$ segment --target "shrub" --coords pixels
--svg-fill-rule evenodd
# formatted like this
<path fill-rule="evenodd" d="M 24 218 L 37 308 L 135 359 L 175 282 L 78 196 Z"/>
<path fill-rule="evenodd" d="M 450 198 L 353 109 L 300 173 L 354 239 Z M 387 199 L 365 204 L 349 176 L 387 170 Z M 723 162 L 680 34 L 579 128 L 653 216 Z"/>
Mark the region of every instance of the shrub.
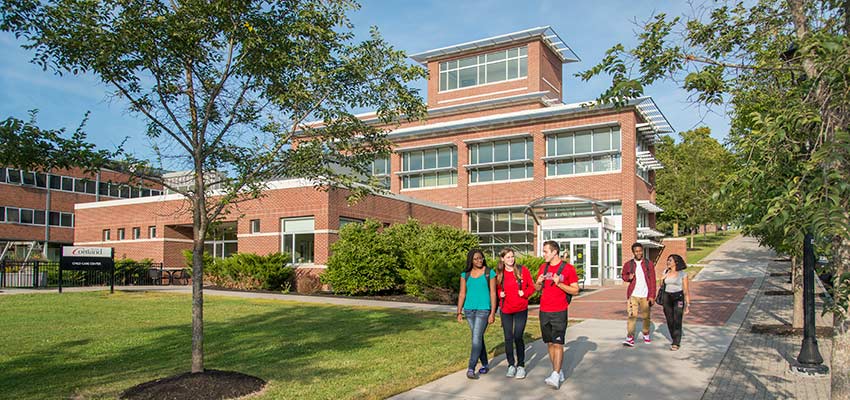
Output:
<path fill-rule="evenodd" d="M 393 247 L 393 243 L 406 242 L 401 236 L 401 228 L 391 235 L 382 235 L 379 231 L 382 226 L 380 222 L 373 220 L 368 220 L 361 224 L 348 224 L 341 229 L 338 241 L 331 246 L 332 254 L 328 261 L 328 267 L 321 277 L 322 282 L 330 285 L 336 293 L 355 295 L 369 294 L 394 290 L 398 288 L 400 283 L 398 249 Z"/>
<path fill-rule="evenodd" d="M 205 252 L 204 259 L 205 277 L 211 284 L 228 288 L 255 290 L 259 289 L 268 290 L 283 290 L 291 285 L 291 281 L 294 276 L 294 269 L 288 265 L 290 258 L 287 254 L 278 253 L 262 256 L 250 253 L 238 253 L 223 259 L 215 259 Z M 192 251 L 184 251 L 184 256 L 187 260 L 187 264 L 191 265 L 192 259 Z"/>
<path fill-rule="evenodd" d="M 430 225 L 423 228 L 420 235 L 411 242 L 412 246 L 404 252 L 404 268 L 401 273 L 405 284 L 405 292 L 411 295 L 432 300 L 450 301 L 453 293 L 459 291 L 459 275 L 465 268 L 467 253 L 470 249 L 479 246 L 478 238 L 463 230 L 444 225 Z"/>
<path fill-rule="evenodd" d="M 138 282 L 146 277 L 149 269 L 152 268 L 153 261 L 150 259 L 143 259 L 139 261 L 127 258 L 122 258 L 114 262 L 115 268 L 115 278 L 118 284 L 122 283 L 126 285 Z"/>

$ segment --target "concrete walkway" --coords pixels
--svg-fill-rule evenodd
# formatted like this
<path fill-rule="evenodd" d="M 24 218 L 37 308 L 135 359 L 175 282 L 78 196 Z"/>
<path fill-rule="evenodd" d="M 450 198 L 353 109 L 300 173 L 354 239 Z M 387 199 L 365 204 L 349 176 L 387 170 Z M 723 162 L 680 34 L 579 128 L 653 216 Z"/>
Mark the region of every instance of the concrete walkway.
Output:
<path fill-rule="evenodd" d="M 653 318 L 653 343 L 648 345 L 639 342 L 634 348 L 625 348 L 621 343 L 625 335 L 625 322 L 621 319 L 589 319 L 568 328 L 563 369 L 568 378 L 557 392 L 542 381 L 552 371 L 545 345 L 540 340 L 528 345 L 526 366 L 530 372 L 526 380 L 504 378 L 507 366 L 503 355 L 491 361 L 492 372 L 475 381 L 468 380 L 462 370 L 391 398 L 396 400 L 479 399 L 619 399 L 626 398 L 677 399 L 700 399 L 704 393 L 746 316 L 764 280 L 767 264 L 774 255 L 749 238 L 737 237 L 716 250 L 701 273 L 716 279 L 747 280 L 748 288 L 727 320 L 713 326 L 701 325 L 685 320 L 682 348 L 677 352 L 669 351 L 669 335 L 663 318 Z M 676 385 L 660 384 L 662 377 Z M 699 320 L 693 314 L 690 321 Z"/>

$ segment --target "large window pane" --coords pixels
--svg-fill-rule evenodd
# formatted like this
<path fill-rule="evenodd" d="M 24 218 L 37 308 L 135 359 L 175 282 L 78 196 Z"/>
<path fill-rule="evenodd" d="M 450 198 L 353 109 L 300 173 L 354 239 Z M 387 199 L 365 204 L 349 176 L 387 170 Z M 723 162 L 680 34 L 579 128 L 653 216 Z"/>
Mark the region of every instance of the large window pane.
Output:
<path fill-rule="evenodd" d="M 8 181 L 9 183 L 13 183 L 20 184 L 21 182 L 21 171 L 16 169 L 13 169 L 9 168 L 8 170 L 7 168 L 8 176 Z"/>
<path fill-rule="evenodd" d="M 603 151 L 611 149 L 611 134 L 609 129 L 596 129 L 593 134 L 593 151 Z"/>
<path fill-rule="evenodd" d="M 43 173 L 37 173 L 35 174 L 36 182 L 36 186 L 43 188 L 47 188 L 47 175 Z"/>
<path fill-rule="evenodd" d="M 452 167 L 452 148 L 439 148 L 438 163 L 438 167 L 443 168 Z"/>
<path fill-rule="evenodd" d="M 493 180 L 493 170 L 489 168 L 486 168 L 479 170 L 478 182 L 489 182 Z"/>
<path fill-rule="evenodd" d="M 478 213 L 473 212 L 469 214 L 470 220 L 469 219 L 470 227 L 470 232 L 478 232 Z"/>
<path fill-rule="evenodd" d="M 469 159 L 470 164 L 474 164 L 478 163 L 478 146 L 476 145 L 470 145 L 469 148 Z"/>
<path fill-rule="evenodd" d="M 502 167 L 497 167 L 494 169 L 493 176 L 493 180 L 496 181 L 507 180 L 509 177 L 509 167 L 505 166 L 500 166 Z"/>
<path fill-rule="evenodd" d="M 618 129 L 614 129 L 612 133 L 612 149 L 615 149 L 619 150 L 620 148 L 620 130 Z"/>
<path fill-rule="evenodd" d="M 45 225 L 46 221 L 46 214 L 44 210 L 35 210 L 34 213 L 34 221 L 33 223 L 37 225 Z"/>
<path fill-rule="evenodd" d="M 27 171 L 22 171 L 22 180 L 23 184 L 28 185 L 35 185 L 35 175 L 33 172 Z"/>
<path fill-rule="evenodd" d="M 61 189 L 61 183 L 62 179 L 61 176 L 54 175 L 50 175 L 49 178 L 49 187 L 52 189 Z"/>
<path fill-rule="evenodd" d="M 50 211 L 48 215 L 48 224 L 52 226 L 59 226 L 60 224 L 60 213 L 58 212 Z"/>
<path fill-rule="evenodd" d="M 419 175 L 411 175 L 409 178 L 409 182 L 408 187 L 411 188 L 417 188 L 421 187 L 421 176 Z"/>
<path fill-rule="evenodd" d="M 478 75 L 476 66 L 459 70 L 459 81 L 460 79 L 459 87 L 462 88 L 467 87 L 474 86 L 478 84 L 477 79 L 477 75 Z"/>
<path fill-rule="evenodd" d="M 508 71 L 507 75 L 507 79 L 514 79 L 518 78 L 519 72 L 519 60 L 517 59 L 512 59 L 514 60 L 509 60 L 507 63 Z"/>
<path fill-rule="evenodd" d="M 73 227 L 73 214 L 64 213 L 60 213 L 60 225 L 64 227 Z"/>
<path fill-rule="evenodd" d="M 557 167 L 557 175 L 566 175 L 573 174 L 574 172 L 574 162 L 570 160 L 571 161 L 564 161 L 558 162 Z"/>
<path fill-rule="evenodd" d="M 587 173 L 592 172 L 592 162 L 591 158 L 582 158 L 575 161 L 575 174 Z"/>
<path fill-rule="evenodd" d="M 20 210 L 16 208 L 6 208 L 6 221 L 11 222 L 19 222 L 20 220 Z"/>
<path fill-rule="evenodd" d="M 506 232 L 510 231 L 510 211 L 500 211 L 495 214 L 494 223 L 494 232 Z"/>
<path fill-rule="evenodd" d="M 593 162 L 593 172 L 611 171 L 611 156 L 603 156 L 601 157 L 594 157 Z"/>
<path fill-rule="evenodd" d="M 499 142 L 495 142 L 494 147 L 494 162 L 500 162 L 509 160 L 509 141 L 501 141 Z"/>
<path fill-rule="evenodd" d="M 424 160 L 423 164 L 425 169 L 433 169 L 437 167 L 437 149 L 429 150 L 424 151 Z"/>
<path fill-rule="evenodd" d="M 446 172 L 440 172 L 438 175 L 438 185 L 441 186 L 445 186 L 453 184 L 452 179 L 452 174 L 451 170 Z"/>
<path fill-rule="evenodd" d="M 489 163 L 493 161 L 493 143 L 483 143 L 478 146 L 479 150 L 478 157 L 479 163 Z"/>
<path fill-rule="evenodd" d="M 411 153 L 410 154 L 410 160 L 409 169 L 410 171 L 414 171 L 421 170 L 422 168 L 422 152 L 413 152 Z"/>
<path fill-rule="evenodd" d="M 592 152 L 591 136 L 592 136 L 591 132 L 582 132 L 575 134 L 575 140 L 574 149 L 576 154 L 587 153 Z"/>
<path fill-rule="evenodd" d="M 437 174 L 435 173 L 431 173 L 429 174 L 423 174 L 422 179 L 422 186 L 425 187 L 432 187 L 437 186 Z"/>
<path fill-rule="evenodd" d="M 74 179 L 70 177 L 64 177 L 63 175 L 62 180 L 62 187 L 61 189 L 65 191 L 74 191 Z"/>
<path fill-rule="evenodd" d="M 523 77 L 527 76 L 527 58 L 521 58 L 520 60 L 519 73 L 519 77 Z"/>
<path fill-rule="evenodd" d="M 510 160 L 520 160 L 526 158 L 525 149 L 525 144 L 526 144 L 525 140 L 515 140 L 510 142 Z"/>
<path fill-rule="evenodd" d="M 458 77 L 458 72 L 456 71 L 449 71 L 447 74 L 447 90 L 451 90 L 459 88 L 458 87 L 457 81 Z"/>
<path fill-rule="evenodd" d="M 523 165 L 513 165 L 511 166 L 510 167 L 510 179 L 514 180 L 518 179 L 522 179 L 526 178 L 526 167 Z"/>
<path fill-rule="evenodd" d="M 507 66 L 505 62 L 497 62 L 486 65 L 487 73 L 487 83 L 497 82 L 506 80 Z"/>
<path fill-rule="evenodd" d="M 20 209 L 20 223 L 27 224 L 32 224 L 34 220 L 34 215 L 33 210 L 24 209 Z"/>
<path fill-rule="evenodd" d="M 315 230 L 315 222 L 314 218 L 300 218 L 298 219 L 284 219 L 283 226 L 283 231 L 288 233 L 297 232 L 307 232 Z"/>
<path fill-rule="evenodd" d="M 511 211 L 510 230 L 514 232 L 525 231 L 526 229 L 526 218 L 525 220 L 526 215 L 524 213 L 517 211 Z"/>
<path fill-rule="evenodd" d="M 565 135 L 557 137 L 557 155 L 568 155 L 573 154 L 573 135 Z"/>
<path fill-rule="evenodd" d="M 493 232 L 493 221 L 492 214 L 488 212 L 479 212 L 479 232 Z"/>

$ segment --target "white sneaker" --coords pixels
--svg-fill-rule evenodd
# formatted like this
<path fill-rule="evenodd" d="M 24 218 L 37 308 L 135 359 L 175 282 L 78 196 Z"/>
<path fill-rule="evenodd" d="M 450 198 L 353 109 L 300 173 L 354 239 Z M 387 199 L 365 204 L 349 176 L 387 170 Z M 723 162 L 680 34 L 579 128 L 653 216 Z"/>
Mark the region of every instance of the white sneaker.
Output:
<path fill-rule="evenodd" d="M 518 379 L 522 379 L 526 378 L 527 373 L 524 367 L 520 366 L 521 367 L 517 367 L 516 372 L 515 378 Z"/>
<path fill-rule="evenodd" d="M 558 372 L 553 371 L 544 381 L 546 384 L 551 386 L 555 388 L 555 389 L 559 389 L 560 385 L 560 381 Z"/>
<path fill-rule="evenodd" d="M 506 377 L 512 378 L 516 376 L 517 372 L 516 366 L 515 368 L 513 365 L 509 366 L 507 370 Z"/>
<path fill-rule="evenodd" d="M 559 382 L 564 382 L 565 380 L 565 376 L 563 371 L 562 369 L 559 373 Z"/>

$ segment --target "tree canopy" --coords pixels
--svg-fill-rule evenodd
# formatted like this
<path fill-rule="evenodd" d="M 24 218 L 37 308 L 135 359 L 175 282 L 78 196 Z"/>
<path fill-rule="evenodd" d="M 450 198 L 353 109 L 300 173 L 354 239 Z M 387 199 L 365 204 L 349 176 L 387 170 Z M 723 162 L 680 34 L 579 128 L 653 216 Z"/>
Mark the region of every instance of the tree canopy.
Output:
<path fill-rule="evenodd" d="M 157 158 L 146 165 L 167 169 L 186 169 L 192 171 L 193 186 L 168 188 L 186 196 L 193 212 L 193 372 L 203 371 L 202 325 L 203 242 L 211 223 L 225 216 L 234 202 L 260 195 L 266 181 L 282 177 L 311 179 L 319 187 L 347 187 L 355 199 L 377 188 L 373 185 L 362 185 L 360 177 L 369 174 L 369 165 L 376 156 L 389 153 L 390 145 L 384 134 L 400 118 L 419 119 L 426 109 L 417 91 L 407 86 L 407 82 L 426 76 L 423 68 L 409 65 L 403 52 L 393 49 L 373 27 L 367 40 L 357 41 L 347 14 L 359 6 L 349 0 L 300 0 L 278 1 L 250 0 L 196 0 L 182 1 L 134 0 L 76 1 L 4 0 L 0 18 L 0 29 L 13 32 L 34 55 L 33 62 L 58 74 L 92 73 L 112 88 L 132 113 L 147 120 L 147 135 L 155 140 Z M 365 122 L 350 111 L 363 108 L 375 110 L 379 124 Z M 218 187 L 215 197 L 207 188 Z"/>
<path fill-rule="evenodd" d="M 850 0 L 761 0 L 754 2 L 719 2 L 696 8 L 693 15 L 672 18 L 663 13 L 653 16 L 642 26 L 637 46 L 629 50 L 618 44 L 609 49 L 601 62 L 579 75 L 585 80 L 604 73 L 612 76 L 612 84 L 598 97 L 600 102 L 618 104 L 629 98 L 641 95 L 650 84 L 663 79 L 674 79 L 691 93 L 693 101 L 710 106 L 727 106 L 732 119 L 730 146 L 735 158 L 734 170 L 724 194 L 734 199 L 746 233 L 756 237 L 764 244 L 786 254 L 801 255 L 804 233 L 811 232 L 830 249 L 835 270 L 833 313 L 837 332 L 833 340 L 833 398 L 850 398 L 850 326 L 847 313 L 850 302 L 850 142 L 850 41 Z"/>

